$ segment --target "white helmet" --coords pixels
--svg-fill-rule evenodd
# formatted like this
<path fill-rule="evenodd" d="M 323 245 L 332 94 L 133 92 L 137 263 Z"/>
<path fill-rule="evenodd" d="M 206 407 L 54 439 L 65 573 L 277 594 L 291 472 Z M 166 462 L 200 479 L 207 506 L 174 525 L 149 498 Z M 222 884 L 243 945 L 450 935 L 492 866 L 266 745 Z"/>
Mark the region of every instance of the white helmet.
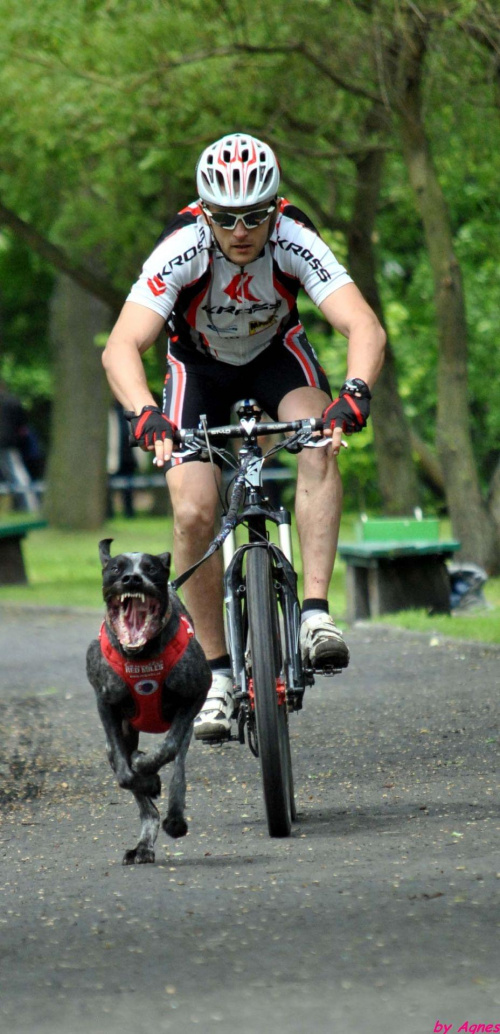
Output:
<path fill-rule="evenodd" d="M 277 159 L 270 147 L 258 139 L 248 134 L 235 133 L 225 136 L 208 147 L 203 152 L 196 167 L 196 182 L 200 198 L 207 203 L 222 206 L 239 207 L 250 206 L 268 201 L 276 196 L 280 178 L 280 169 Z"/>

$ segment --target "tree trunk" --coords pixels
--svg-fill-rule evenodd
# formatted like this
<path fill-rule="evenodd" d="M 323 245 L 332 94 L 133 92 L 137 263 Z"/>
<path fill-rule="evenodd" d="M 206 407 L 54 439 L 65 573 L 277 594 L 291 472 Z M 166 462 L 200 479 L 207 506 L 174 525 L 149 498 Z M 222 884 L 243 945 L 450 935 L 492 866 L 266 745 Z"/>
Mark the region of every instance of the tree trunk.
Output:
<path fill-rule="evenodd" d="M 482 499 L 470 432 L 467 392 L 467 334 L 464 298 L 460 267 L 453 250 L 452 234 L 449 215 L 443 193 L 435 170 L 422 116 L 421 77 L 426 45 L 425 29 L 417 15 L 407 15 L 406 32 L 401 37 L 396 57 L 395 86 L 403 153 L 423 224 L 433 276 L 439 350 L 438 371 L 437 449 L 446 487 L 446 497 L 454 533 L 462 543 L 461 555 L 493 571 L 500 567 L 500 546 L 493 522 Z"/>
<path fill-rule="evenodd" d="M 54 349 L 54 397 L 52 415 L 51 440 L 47 479 L 46 513 L 50 523 L 60 528 L 83 529 L 98 529 L 105 519 L 107 483 L 106 461 L 109 393 L 101 361 L 101 349 L 95 345 L 95 334 L 108 330 L 111 322 L 111 312 L 107 305 L 90 295 L 69 276 L 60 274 L 51 304 L 51 336 Z"/>
<path fill-rule="evenodd" d="M 422 476 L 435 493 L 439 496 L 445 496 L 445 483 L 442 469 L 439 461 L 430 447 L 413 431 L 411 431 L 411 443 L 413 451 L 416 455 L 421 471 Z"/>
<path fill-rule="evenodd" d="M 398 391 L 395 358 L 388 338 L 386 348 L 386 360 L 374 392 L 371 410 L 373 424 L 378 478 L 385 511 L 394 515 L 408 515 L 418 505 L 418 483 L 412 456 L 409 428 Z M 365 152 L 356 162 L 357 178 L 353 211 L 348 232 L 349 268 L 355 282 L 384 325 L 383 309 L 376 278 L 376 261 L 372 239 L 376 216 L 384 157 L 382 149 Z M 368 138 L 385 131 L 387 115 L 377 104 L 366 119 L 364 136 Z"/>
<path fill-rule="evenodd" d="M 500 459 L 497 464 L 490 484 L 489 505 L 489 509 L 493 519 L 498 529 L 500 529 Z"/>

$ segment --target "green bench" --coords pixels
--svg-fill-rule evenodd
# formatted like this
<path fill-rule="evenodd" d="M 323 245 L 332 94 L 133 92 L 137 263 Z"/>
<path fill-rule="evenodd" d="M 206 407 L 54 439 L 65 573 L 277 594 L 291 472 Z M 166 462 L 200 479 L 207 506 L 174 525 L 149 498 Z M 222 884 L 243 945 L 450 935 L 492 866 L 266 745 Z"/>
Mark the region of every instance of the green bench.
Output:
<path fill-rule="evenodd" d="M 353 621 L 408 609 L 424 609 L 438 613 L 450 613 L 450 580 L 445 561 L 460 548 L 460 542 L 453 540 L 440 540 L 439 535 L 439 520 L 431 518 L 365 518 L 358 522 L 355 543 L 339 543 L 338 553 L 347 565 L 346 578 L 347 619 Z"/>
<path fill-rule="evenodd" d="M 43 520 L 33 520 L 29 521 L 21 521 L 0 523 L 0 585 L 27 584 L 27 578 L 21 544 L 22 540 L 31 530 L 47 526 L 47 522 Z"/>

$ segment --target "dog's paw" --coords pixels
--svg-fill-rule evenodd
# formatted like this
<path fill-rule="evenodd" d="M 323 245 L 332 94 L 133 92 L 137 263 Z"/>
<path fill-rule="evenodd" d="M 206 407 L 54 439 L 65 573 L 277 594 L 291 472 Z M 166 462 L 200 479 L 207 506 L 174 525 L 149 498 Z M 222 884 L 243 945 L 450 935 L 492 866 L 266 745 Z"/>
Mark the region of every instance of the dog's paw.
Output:
<path fill-rule="evenodd" d="M 122 865 L 146 864 L 155 862 L 155 853 L 153 849 L 141 845 L 136 848 L 126 851 L 122 861 Z"/>
<path fill-rule="evenodd" d="M 185 836 L 188 831 L 188 825 L 187 823 L 182 815 L 170 817 L 167 815 L 162 825 L 163 830 L 171 837 L 175 839 Z"/>
<path fill-rule="evenodd" d="M 142 777 L 140 783 L 142 791 L 145 795 L 151 798 L 158 798 L 161 794 L 161 780 L 159 775 L 155 774 L 147 777 Z"/>

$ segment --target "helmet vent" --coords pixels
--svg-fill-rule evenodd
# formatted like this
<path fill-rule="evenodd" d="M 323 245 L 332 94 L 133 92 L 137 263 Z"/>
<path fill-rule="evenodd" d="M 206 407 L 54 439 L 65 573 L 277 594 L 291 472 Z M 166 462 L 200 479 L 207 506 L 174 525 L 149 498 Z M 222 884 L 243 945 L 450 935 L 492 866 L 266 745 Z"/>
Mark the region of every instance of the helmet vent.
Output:
<path fill-rule="evenodd" d="M 257 184 L 257 174 L 256 170 L 252 170 L 249 177 L 248 184 L 248 191 L 254 191 Z"/>
<path fill-rule="evenodd" d="M 222 173 L 218 170 L 216 170 L 216 180 L 218 188 L 222 195 L 226 196 L 226 187 L 224 177 Z"/>

